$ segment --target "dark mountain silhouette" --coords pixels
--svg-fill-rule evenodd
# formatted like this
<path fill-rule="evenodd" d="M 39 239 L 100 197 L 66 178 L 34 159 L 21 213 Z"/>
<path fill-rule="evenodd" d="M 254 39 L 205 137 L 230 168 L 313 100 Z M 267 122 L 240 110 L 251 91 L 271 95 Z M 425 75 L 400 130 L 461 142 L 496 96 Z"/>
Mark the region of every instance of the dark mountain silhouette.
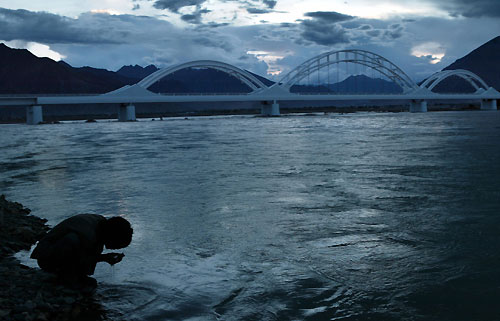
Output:
<path fill-rule="evenodd" d="M 291 87 L 291 92 L 298 93 L 328 93 L 351 94 L 397 94 L 403 92 L 402 88 L 392 82 L 377 78 L 372 78 L 365 75 L 358 75 L 354 76 L 350 76 L 341 82 L 333 84 L 324 84 L 319 86 L 315 85 L 295 85 Z"/>
<path fill-rule="evenodd" d="M 500 91 L 500 36 L 489 41 L 453 63 L 442 70 L 448 70 L 463 69 L 471 71 L 480 77 L 490 86 Z M 458 77 L 451 77 L 438 85 L 437 85 L 434 91 L 439 92 L 473 92 L 474 88 L 464 80 Z"/>
<path fill-rule="evenodd" d="M 3 62 L 0 65 L 0 94 L 19 94 L 28 93 L 32 94 L 81 93 L 104 93 L 119 88 L 124 85 L 130 83 L 130 79 L 109 71 L 102 69 L 97 69 L 89 67 L 75 68 L 63 62 L 56 62 L 48 58 L 40 58 L 35 56 L 25 49 L 12 49 L 0 43 L 0 60 Z"/>
<path fill-rule="evenodd" d="M 167 93 L 248 93 L 252 91 L 247 85 L 241 82 L 236 78 L 222 71 L 211 69 L 206 69 L 192 68 L 190 69 L 183 69 L 176 72 L 165 77 L 148 89 L 154 92 Z M 272 82 L 266 79 L 268 83 L 273 83 Z M 258 76 L 262 79 L 265 78 Z"/>
<path fill-rule="evenodd" d="M 275 82 L 270 80 L 266 78 L 256 74 L 249 71 L 246 72 L 248 72 L 254 76 L 264 84 L 267 86 L 273 86 L 271 85 L 275 84 Z"/>
<path fill-rule="evenodd" d="M 158 69 L 156 66 L 152 65 L 146 66 L 148 67 L 144 67 L 137 65 L 133 66 L 131 65 L 127 65 L 129 66 L 124 66 L 119 69 L 116 73 L 125 77 L 133 79 L 137 82 L 157 71 Z"/>
<path fill-rule="evenodd" d="M 357 75 L 355 76 L 351 76 L 343 81 L 329 86 L 330 90 L 334 92 L 348 93 L 363 94 L 396 94 L 403 92 L 402 88 L 393 82 L 378 78 L 372 78 L 365 75 Z"/>

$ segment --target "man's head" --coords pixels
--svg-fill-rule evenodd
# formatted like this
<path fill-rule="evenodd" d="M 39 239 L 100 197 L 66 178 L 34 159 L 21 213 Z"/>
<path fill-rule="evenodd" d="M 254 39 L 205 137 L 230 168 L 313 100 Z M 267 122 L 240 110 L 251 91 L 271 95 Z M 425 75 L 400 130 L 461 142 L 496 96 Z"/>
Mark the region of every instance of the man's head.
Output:
<path fill-rule="evenodd" d="M 121 217 L 114 217 L 107 219 L 103 226 L 103 233 L 104 243 L 107 249 L 118 249 L 126 247 L 129 245 L 132 239 L 133 230 L 129 222 L 125 219 Z"/>

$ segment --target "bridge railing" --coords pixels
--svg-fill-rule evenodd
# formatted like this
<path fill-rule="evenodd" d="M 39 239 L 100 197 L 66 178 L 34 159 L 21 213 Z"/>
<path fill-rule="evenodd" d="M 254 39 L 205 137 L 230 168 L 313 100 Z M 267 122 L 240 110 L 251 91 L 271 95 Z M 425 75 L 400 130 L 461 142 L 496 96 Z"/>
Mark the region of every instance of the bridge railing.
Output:
<path fill-rule="evenodd" d="M 96 96 L 104 94 L 102 93 L 74 93 L 76 94 L 68 93 L 57 93 L 53 94 L 49 93 L 43 93 L 39 94 L 33 93 L 35 94 L 0 94 L 0 98 L 24 98 L 45 97 L 68 97 L 77 96 L 81 97 L 88 96 Z"/>
<path fill-rule="evenodd" d="M 252 93 L 250 92 L 244 92 L 242 93 L 158 93 L 158 95 L 169 96 L 215 96 L 228 95 L 228 96 L 235 95 L 233 96 L 242 95 L 249 95 Z"/>

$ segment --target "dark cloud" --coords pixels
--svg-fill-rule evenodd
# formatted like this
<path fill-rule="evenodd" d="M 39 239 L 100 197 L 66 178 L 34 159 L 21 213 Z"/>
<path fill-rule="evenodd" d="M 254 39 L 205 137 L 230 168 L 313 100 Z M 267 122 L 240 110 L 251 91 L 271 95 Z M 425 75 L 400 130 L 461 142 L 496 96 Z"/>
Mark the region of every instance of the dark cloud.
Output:
<path fill-rule="evenodd" d="M 338 23 L 354 19 L 355 17 L 335 12 L 316 11 L 318 12 L 309 12 L 304 15 L 313 19 L 300 20 L 300 25 L 302 29 L 302 34 L 301 32 L 302 39 L 295 40 L 297 43 L 302 44 L 306 41 L 325 46 L 329 46 L 344 43 L 349 43 L 349 39 L 347 31 Z"/>
<path fill-rule="evenodd" d="M 308 12 L 304 14 L 307 17 L 315 18 L 321 20 L 325 22 L 332 23 L 341 22 L 353 19 L 355 17 L 347 15 L 346 15 L 336 12 L 316 11 L 318 12 Z"/>
<path fill-rule="evenodd" d="M 206 36 L 202 35 L 196 36 L 192 38 L 192 41 L 197 44 L 201 45 L 204 47 L 209 47 L 223 50 L 227 53 L 231 52 L 234 48 L 234 46 L 229 42 L 223 39 L 216 38 L 212 37 L 208 34 Z"/>
<path fill-rule="evenodd" d="M 435 0 L 436 4 L 440 7 L 448 11 L 451 16 L 461 16 L 470 18 L 489 17 L 500 17 L 500 0 Z"/>
<path fill-rule="evenodd" d="M 388 28 L 384 33 L 384 35 L 387 39 L 391 40 L 394 40 L 402 37 L 403 35 L 404 27 L 399 24 L 394 24 L 389 26 L 389 30 Z"/>
<path fill-rule="evenodd" d="M 132 8 L 132 10 L 135 10 L 133 11 L 140 9 L 140 5 L 138 4 L 134 4 Z"/>
<path fill-rule="evenodd" d="M 200 24 L 201 22 L 201 14 L 185 14 L 187 15 L 182 15 L 181 18 L 183 21 L 188 22 L 194 24 Z"/>
<path fill-rule="evenodd" d="M 128 34 L 127 29 L 115 28 L 113 31 L 103 32 L 105 23 L 113 23 L 107 18 L 112 16 L 99 14 L 95 14 L 84 16 L 84 19 L 73 19 L 46 12 L 33 12 L 21 9 L 15 10 L 0 8 L 0 37 L 5 41 L 16 40 L 32 41 L 46 43 L 123 43 Z M 86 24 L 91 19 L 93 23 Z"/>
<path fill-rule="evenodd" d="M 374 37 L 375 38 L 380 36 L 381 32 L 381 30 L 368 30 L 370 31 L 366 31 L 366 34 L 371 37 Z"/>
<path fill-rule="evenodd" d="M 230 25 L 229 23 L 219 23 L 211 22 L 203 25 L 204 27 L 215 28 L 224 27 Z"/>
<path fill-rule="evenodd" d="M 247 12 L 251 14 L 265 14 L 273 11 L 267 9 L 251 8 L 246 8 Z"/>
<path fill-rule="evenodd" d="M 181 8 L 189 6 L 195 6 L 199 7 L 208 0 L 155 0 L 153 7 L 157 9 L 165 10 L 169 10 L 173 12 L 178 13 Z M 226 0 L 224 1 L 238 2 L 247 7 L 247 12 L 255 14 L 259 14 L 271 12 L 269 9 L 274 9 L 277 3 L 277 0 Z M 258 9 L 259 6 L 264 6 L 266 9 Z"/>
<path fill-rule="evenodd" d="M 361 30 L 369 30 L 373 28 L 369 25 L 363 25 L 358 28 Z"/>
<path fill-rule="evenodd" d="M 231 1 L 240 3 L 242 8 L 246 9 L 248 13 L 253 14 L 265 14 L 270 13 L 275 11 L 273 10 L 277 3 L 277 1 L 271 0 L 224 0 L 227 1 Z"/>
<path fill-rule="evenodd" d="M 272 9 L 276 6 L 277 2 L 276 0 L 263 0 L 263 2 L 268 8 Z"/>
<path fill-rule="evenodd" d="M 302 22 L 304 29 L 302 36 L 304 39 L 320 45 L 329 46 L 344 43 L 348 43 L 349 39 L 346 31 L 342 27 L 337 24 L 326 25 L 323 23 L 316 21 L 311 21 L 307 20 Z"/>
<path fill-rule="evenodd" d="M 210 12 L 210 10 L 204 9 L 197 9 L 194 13 L 190 14 L 186 14 L 181 16 L 181 19 L 186 22 L 194 24 L 200 24 L 202 23 L 201 19 L 203 14 Z"/>
<path fill-rule="evenodd" d="M 361 26 L 362 25 L 360 21 L 354 20 L 350 20 L 342 22 L 340 24 L 343 28 L 348 29 L 359 29 Z"/>
<path fill-rule="evenodd" d="M 153 6 L 158 9 L 165 10 L 169 10 L 176 13 L 182 8 L 188 6 L 199 6 L 205 2 L 207 0 L 156 0 Z"/>

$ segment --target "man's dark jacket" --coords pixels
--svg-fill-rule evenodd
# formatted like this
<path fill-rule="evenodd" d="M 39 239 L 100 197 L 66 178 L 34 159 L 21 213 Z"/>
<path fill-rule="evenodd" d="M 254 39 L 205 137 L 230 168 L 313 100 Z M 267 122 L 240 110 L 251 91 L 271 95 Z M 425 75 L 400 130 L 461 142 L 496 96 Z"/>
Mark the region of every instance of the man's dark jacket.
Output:
<path fill-rule="evenodd" d="M 79 214 L 65 220 L 58 224 L 47 233 L 45 237 L 40 240 L 37 246 L 31 254 L 31 258 L 37 259 L 40 267 L 46 271 L 65 274 L 65 273 L 85 275 L 92 275 L 99 257 L 104 248 L 104 244 L 101 231 L 102 225 L 106 220 L 103 216 L 95 214 Z"/>

